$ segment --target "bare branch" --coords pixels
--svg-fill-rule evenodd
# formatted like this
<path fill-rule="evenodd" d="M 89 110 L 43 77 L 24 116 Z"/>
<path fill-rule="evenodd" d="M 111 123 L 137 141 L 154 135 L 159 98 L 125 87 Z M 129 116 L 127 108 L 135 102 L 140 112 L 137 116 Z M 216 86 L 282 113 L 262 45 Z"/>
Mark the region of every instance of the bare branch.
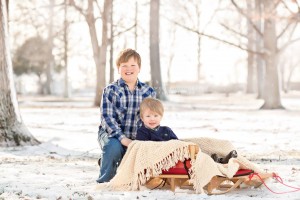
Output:
<path fill-rule="evenodd" d="M 276 9 L 279 3 L 283 1 L 284 0 L 277 0 L 275 3 L 274 7 L 274 11 Z"/>
<path fill-rule="evenodd" d="M 242 33 L 235 30 L 229 27 L 223 23 L 220 23 L 221 27 L 222 25 L 223 27 L 231 32 L 235 33 L 235 34 L 245 38 L 247 39 L 247 35 L 243 34 Z"/>
<path fill-rule="evenodd" d="M 95 3 L 99 11 L 101 17 L 101 19 L 103 15 L 103 11 L 102 11 L 100 6 L 97 0 L 94 0 Z"/>
<path fill-rule="evenodd" d="M 272 12 L 269 14 L 276 15 L 276 9 L 279 4 L 280 3 L 284 0 L 277 0 L 274 5 Z"/>
<path fill-rule="evenodd" d="M 240 49 L 254 54 L 258 54 L 263 56 L 264 54 L 260 52 L 254 51 L 246 48 L 240 45 L 227 41 L 211 35 L 206 34 L 202 32 L 200 32 L 197 30 L 195 30 L 186 26 L 183 25 L 175 21 L 168 19 L 167 20 L 176 25 L 191 32 L 193 32 L 200 36 L 204 36 L 214 40 L 219 41 L 232 46 L 236 47 Z"/>
<path fill-rule="evenodd" d="M 231 0 L 231 1 L 238 11 L 239 13 L 245 17 L 246 17 L 247 21 L 248 19 L 251 25 L 258 34 L 262 37 L 263 35 L 261 32 L 249 16 L 246 15 L 243 11 L 236 3 L 234 0 Z"/>
<path fill-rule="evenodd" d="M 300 5 L 298 1 L 296 1 L 298 0 L 294 1 L 297 5 L 298 9 L 298 13 L 300 10 Z"/>
<path fill-rule="evenodd" d="M 287 21 L 289 22 L 286 26 L 277 37 L 278 40 L 288 29 L 293 22 L 293 20 L 289 20 L 291 21 Z M 295 17 L 294 16 L 298 15 L 296 14 L 298 13 L 294 13 L 287 5 L 284 1 L 284 0 L 281 1 L 281 2 L 284 6 L 290 13 L 292 15 L 291 19 Z M 297 1 L 296 2 L 296 3 L 298 7 L 298 12 L 300 8 L 299 9 L 299 5 Z M 294 33 L 295 28 L 294 26 L 292 33 L 293 31 Z"/>
<path fill-rule="evenodd" d="M 277 37 L 278 40 L 286 31 L 287 31 L 289 27 L 292 23 L 288 23 L 286 26 Z"/>
<path fill-rule="evenodd" d="M 278 50 L 279 53 L 281 53 L 290 45 L 296 42 L 300 41 L 300 38 L 296 38 L 296 39 L 290 41 L 286 43 L 279 49 Z"/>
<path fill-rule="evenodd" d="M 94 0 L 94 2 L 95 2 L 98 9 L 101 17 L 99 17 L 96 19 L 103 18 L 103 11 L 100 6 L 97 0 Z"/>
<path fill-rule="evenodd" d="M 288 38 L 289 42 L 291 40 L 293 35 L 295 31 L 297 26 L 298 26 L 298 23 L 295 23 L 293 29 L 292 27 L 292 31 L 290 31 L 289 36 L 289 40 Z"/>
<path fill-rule="evenodd" d="M 114 35 L 112 36 L 115 37 L 119 36 L 126 32 L 130 31 L 132 29 L 137 25 L 135 24 L 134 24 L 130 27 L 129 27 L 126 29 L 122 31 L 117 33 Z"/>
<path fill-rule="evenodd" d="M 220 5 L 221 2 L 219 0 L 218 8 L 214 10 L 214 11 L 207 23 L 204 25 L 203 29 L 204 31 L 207 27 L 213 20 L 216 14 L 219 9 Z"/>
<path fill-rule="evenodd" d="M 281 1 L 281 2 L 288 11 L 292 14 L 293 14 L 293 12 L 287 5 L 284 1 L 284 0 Z"/>
<path fill-rule="evenodd" d="M 19 6 L 21 12 L 24 13 L 21 15 L 28 17 L 26 18 L 21 18 L 21 19 L 23 23 L 32 25 L 33 26 L 35 30 L 37 35 L 39 36 L 43 35 L 42 34 L 39 28 L 41 27 L 40 25 L 35 18 L 36 17 L 33 17 L 28 8 L 29 7 L 23 7 L 22 5 L 18 5 L 18 8 Z M 36 10 L 36 12 L 38 15 L 38 17 L 40 17 L 44 19 L 45 20 L 46 20 L 45 16 L 44 16 Z M 30 23 L 28 23 L 27 19 L 28 21 L 29 19 Z"/>
<path fill-rule="evenodd" d="M 183 8 L 185 12 L 183 13 L 186 13 L 188 15 L 189 19 L 192 19 L 191 13 L 187 7 L 186 5 L 188 4 L 184 4 Z"/>
<path fill-rule="evenodd" d="M 78 11 L 85 17 L 87 16 L 83 9 L 76 4 L 74 0 L 68 0 L 68 4 L 71 6 L 72 6 Z"/>
<path fill-rule="evenodd" d="M 299 21 L 300 7 L 300 6 L 297 0 L 293 1 L 297 6 L 298 9 L 297 12 L 293 12 L 287 5 L 283 0 L 282 1 L 282 3 L 286 9 L 290 12 L 291 16 L 288 18 L 297 22 Z"/>

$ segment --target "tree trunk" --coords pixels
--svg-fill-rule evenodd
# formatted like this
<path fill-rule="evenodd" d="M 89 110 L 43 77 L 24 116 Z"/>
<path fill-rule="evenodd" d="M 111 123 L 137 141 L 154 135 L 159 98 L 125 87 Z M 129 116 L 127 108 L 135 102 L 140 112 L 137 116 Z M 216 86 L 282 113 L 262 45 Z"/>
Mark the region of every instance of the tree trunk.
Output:
<path fill-rule="evenodd" d="M 65 98 L 69 98 L 71 94 L 70 95 L 69 78 L 68 60 L 68 35 L 69 23 L 67 18 L 68 16 L 68 12 L 67 14 L 68 9 L 67 0 L 65 0 L 64 5 L 64 31 L 63 35 L 64 49 L 64 63 L 65 67 L 64 72 L 65 77 L 64 78 L 64 96 Z"/>
<path fill-rule="evenodd" d="M 95 106 L 99 106 L 101 104 L 96 105 L 96 102 L 100 101 L 102 94 L 100 83 L 100 77 L 101 72 L 100 67 L 100 58 L 101 60 L 100 54 L 100 50 L 99 43 L 97 35 L 96 26 L 96 20 L 94 15 L 93 0 L 89 0 L 88 2 L 88 6 L 87 15 L 85 16 L 87 24 L 88 24 L 91 42 L 92 46 L 94 62 L 95 62 L 96 72 L 96 87 L 94 103 Z"/>
<path fill-rule="evenodd" d="M 12 146 L 27 145 L 40 144 L 30 133 L 22 121 L 21 116 L 19 111 L 15 88 L 13 79 L 12 64 L 10 55 L 8 33 L 7 13 L 7 9 L 6 0 L 0 0 L 0 64 L 0 122 L 0 146 Z"/>
<path fill-rule="evenodd" d="M 168 81 L 167 83 L 168 87 L 170 86 L 171 82 L 171 73 L 173 64 L 173 60 L 175 55 L 174 49 L 176 38 L 176 28 L 174 25 L 169 32 L 170 32 L 170 37 L 171 39 L 169 56 L 167 73 Z M 167 89 L 168 91 L 168 88 Z"/>
<path fill-rule="evenodd" d="M 109 81 L 110 83 L 114 81 L 114 58 L 113 54 L 114 50 L 114 38 L 113 34 L 114 36 L 113 19 L 113 1 L 112 3 L 110 13 L 109 24 L 110 22 L 110 61 L 109 59 L 110 65 L 110 69 L 109 73 L 110 75 Z"/>
<path fill-rule="evenodd" d="M 257 78 L 257 97 L 258 99 L 262 99 L 263 97 L 263 82 L 265 70 L 264 65 L 264 61 L 262 57 L 262 56 L 257 54 L 256 56 L 256 60 Z M 262 5 L 261 0 L 255 0 L 255 14 L 257 17 L 255 23 L 255 24 L 257 28 L 261 33 L 263 32 L 262 29 Z M 255 32 L 255 37 L 256 43 L 255 41 L 256 51 L 260 52 L 263 48 L 263 44 L 262 37 L 258 32 Z"/>
<path fill-rule="evenodd" d="M 254 67 L 254 55 L 252 52 L 248 52 L 247 65 L 248 63 L 247 69 L 248 67 L 247 74 L 247 86 L 246 93 L 254 93 L 255 72 Z M 253 51 L 254 51 L 254 31 L 249 19 L 247 19 L 247 24 L 248 32 L 247 37 L 248 39 L 247 48 Z M 247 14 L 248 16 L 253 16 L 252 12 L 253 10 L 252 1 L 247 1 Z M 253 17 L 249 17 L 251 18 Z"/>
<path fill-rule="evenodd" d="M 53 38 L 54 40 L 53 33 L 53 25 L 54 7 L 54 0 L 50 0 L 49 12 L 49 16 L 48 35 L 47 41 L 48 45 L 47 48 L 48 50 L 47 55 L 46 78 L 46 94 L 52 94 L 52 88 L 51 90 L 52 80 L 52 73 L 54 66 L 54 57 L 52 52 L 53 48 Z"/>
<path fill-rule="evenodd" d="M 134 44 L 135 47 L 135 50 L 137 50 L 138 40 L 137 25 L 138 27 L 138 1 L 136 0 L 135 5 L 135 21 L 134 34 L 134 38 L 135 44 L 134 42 L 135 46 Z"/>
<path fill-rule="evenodd" d="M 282 109 L 283 107 L 281 101 L 279 87 L 278 71 L 277 67 L 278 63 L 277 58 L 277 42 L 276 31 L 275 18 L 276 14 L 274 8 L 274 4 L 273 0 L 265 0 L 263 1 L 265 17 L 264 26 L 264 43 L 266 66 L 266 72 L 264 82 L 264 96 L 263 94 L 264 103 L 261 108 L 264 109 Z"/>
<path fill-rule="evenodd" d="M 100 63 L 99 67 L 96 68 L 100 71 L 98 71 L 97 80 L 98 78 L 96 90 L 96 95 L 94 103 L 95 106 L 99 106 L 100 104 L 103 90 L 106 85 L 106 58 L 108 42 L 108 22 L 110 17 L 109 16 L 112 5 L 112 0 L 105 0 L 104 2 L 104 6 L 102 14 L 102 42 L 100 48 Z"/>
<path fill-rule="evenodd" d="M 197 42 L 197 80 L 200 84 L 201 78 L 201 66 L 202 68 L 201 59 L 201 42 L 202 36 L 200 35 L 198 35 Z M 199 32 L 201 32 L 201 13 L 202 15 L 201 11 L 200 13 L 201 1 L 200 1 L 195 4 L 195 6 L 197 19 L 196 19 L 197 21 L 196 26 L 198 27 L 196 27 Z"/>
<path fill-rule="evenodd" d="M 160 61 L 159 40 L 159 7 L 160 1 L 158 0 L 151 0 L 150 5 L 150 57 L 151 73 L 151 77 L 152 87 L 154 87 L 157 93 L 157 98 L 163 100 L 167 100 L 164 87 L 163 87 L 161 75 Z"/>

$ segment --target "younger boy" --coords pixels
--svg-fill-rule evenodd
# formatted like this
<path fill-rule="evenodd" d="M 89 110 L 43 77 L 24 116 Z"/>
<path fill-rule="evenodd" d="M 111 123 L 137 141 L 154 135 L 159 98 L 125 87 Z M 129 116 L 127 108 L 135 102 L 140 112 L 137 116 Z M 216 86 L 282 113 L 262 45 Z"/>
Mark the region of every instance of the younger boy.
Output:
<path fill-rule="evenodd" d="M 168 127 L 166 126 L 160 126 L 160 123 L 163 116 L 164 110 L 164 108 L 162 104 L 159 100 L 151 98 L 145 98 L 140 105 L 140 115 L 142 122 L 143 120 L 143 125 L 137 130 L 137 134 L 136 138 L 137 140 L 150 141 L 167 141 L 173 139 L 178 139 L 174 132 Z M 229 159 L 232 158 L 236 158 L 238 153 L 234 150 L 232 150 L 229 154 L 224 157 L 220 157 L 216 154 L 212 154 L 211 156 L 214 161 L 218 163 L 224 164 L 228 163 Z"/>
<path fill-rule="evenodd" d="M 145 98 L 140 105 L 140 116 L 143 123 L 142 127 L 140 127 L 137 131 L 137 135 L 136 139 L 138 140 L 142 140 L 147 141 L 147 140 L 154 141 L 167 141 L 173 139 L 178 139 L 176 135 L 174 133 L 169 127 L 165 126 L 160 126 L 160 123 L 163 116 L 164 110 L 163 104 L 158 100 L 153 98 Z"/>
<path fill-rule="evenodd" d="M 104 89 L 100 108 L 101 112 L 101 123 L 99 127 L 98 137 L 98 141 L 102 150 L 102 155 L 99 163 L 100 165 L 100 174 L 97 180 L 98 183 L 108 182 L 115 176 L 117 168 L 121 161 L 129 144 L 136 138 L 137 128 L 141 126 L 141 122 L 139 114 L 139 105 L 144 98 L 156 96 L 154 89 L 143 83 L 138 80 L 138 76 L 141 66 L 141 56 L 134 50 L 130 49 L 126 49 L 119 54 L 116 62 L 119 74 L 121 75 L 121 78 L 110 84 Z"/>

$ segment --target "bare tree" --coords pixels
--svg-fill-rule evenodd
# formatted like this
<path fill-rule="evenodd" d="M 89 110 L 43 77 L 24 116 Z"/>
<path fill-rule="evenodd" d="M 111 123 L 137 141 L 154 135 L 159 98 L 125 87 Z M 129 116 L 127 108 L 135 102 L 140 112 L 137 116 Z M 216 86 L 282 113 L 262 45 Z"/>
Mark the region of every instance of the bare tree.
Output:
<path fill-rule="evenodd" d="M 156 89 L 157 93 L 157 98 L 161 99 L 162 100 L 166 100 L 167 98 L 165 92 L 165 90 L 163 86 L 161 74 L 160 60 L 159 41 L 159 13 L 160 1 L 158 0 L 151 0 L 150 3 L 150 56 L 151 74 L 151 78 L 152 86 Z"/>
<path fill-rule="evenodd" d="M 252 19 L 250 15 L 245 14 L 242 9 L 238 6 L 234 0 L 231 1 L 240 13 L 245 16 L 248 20 L 250 26 L 251 24 L 254 30 L 260 33 L 263 39 L 263 51 L 261 52 L 266 65 L 266 72 L 264 76 L 263 89 L 263 93 L 262 98 L 264 99 L 264 103 L 261 108 L 264 109 L 279 109 L 283 108 L 281 101 L 279 84 L 278 71 L 278 63 L 277 59 L 278 55 L 278 51 L 277 42 L 278 38 L 276 33 L 276 29 L 275 18 L 277 17 L 276 10 L 279 1 L 275 2 L 271 0 L 258 1 L 255 3 L 262 4 L 264 16 L 263 20 L 264 24 L 263 32 L 259 32 L 259 28 Z M 252 55 L 250 51 L 248 51 L 248 55 Z"/>
<path fill-rule="evenodd" d="M 98 4 L 98 8 L 100 8 L 97 1 L 92 0 L 88 0 L 88 8 L 85 10 L 80 6 L 76 4 L 74 0 L 69 0 L 69 3 L 84 16 L 89 28 L 90 37 L 93 51 L 93 56 L 96 68 L 96 88 L 94 104 L 95 106 L 99 106 L 103 90 L 106 84 L 106 58 L 108 43 L 108 23 L 109 15 L 111 8 L 112 4 L 112 0 L 105 0 L 103 8 L 100 12 L 101 17 L 102 21 L 102 38 L 100 47 L 99 45 L 99 40 L 96 27 L 96 22 L 97 18 L 95 17 L 94 10 L 94 3 Z"/>
<path fill-rule="evenodd" d="M 275 18 L 278 19 L 279 15 L 278 17 L 276 10 L 280 3 L 285 5 L 286 10 L 290 10 L 284 1 L 258 0 L 256 2 L 256 9 L 259 10 L 259 15 L 255 15 L 261 17 L 262 23 L 254 20 L 242 9 L 237 4 L 234 0 L 231 0 L 232 4 L 237 8 L 238 12 L 248 20 L 248 27 L 252 26 L 256 33 L 256 42 L 258 37 L 262 38 L 263 43 L 257 42 L 254 49 L 249 49 L 249 46 L 242 43 L 239 44 L 235 42 L 232 42 L 227 39 L 223 39 L 207 33 L 201 32 L 178 22 L 174 22 L 174 23 L 187 30 L 220 42 L 236 47 L 240 49 L 256 55 L 258 60 L 264 59 L 265 68 L 265 72 L 262 68 L 262 63 L 259 63 L 258 73 L 258 81 L 261 81 L 262 76 L 264 78 L 263 83 L 263 90 L 262 95 L 264 102 L 262 109 L 280 109 L 284 107 L 281 104 L 281 98 L 279 89 L 278 66 L 277 60 L 280 55 L 285 48 L 296 41 L 300 40 L 300 38 L 293 39 L 285 43 L 280 47 L 276 46 L 278 41 L 287 31 L 293 22 L 294 23 L 297 18 L 299 11 L 295 13 L 291 11 L 290 17 L 286 18 L 280 18 L 286 21 L 285 22 L 286 26 L 282 28 L 281 33 L 276 33 L 276 29 Z M 227 29 L 234 33 L 246 38 L 245 35 L 238 31 L 227 27 Z M 290 35 L 293 35 L 294 29 L 290 30 Z M 260 16 L 260 8 L 262 8 L 261 12 L 262 14 Z M 292 2 L 298 4 L 296 0 Z M 263 23 L 263 28 L 259 27 Z M 299 4 L 297 8 L 300 8 Z M 297 19 L 297 24 L 299 21 Z"/>
<path fill-rule="evenodd" d="M 34 138 L 26 127 L 23 122 L 18 108 L 18 104 L 14 85 L 12 68 L 12 64 L 10 54 L 8 34 L 8 24 L 7 15 L 8 5 L 5 4 L 9 2 L 6 0 L 0 0 L 0 59 L 0 118 L 0 146 L 7 146 L 30 145 L 39 144 L 39 142 Z"/>
<path fill-rule="evenodd" d="M 35 48 L 44 49 L 46 50 L 46 54 L 42 56 L 38 59 L 42 59 L 45 66 L 40 73 L 43 77 L 40 83 L 42 89 L 38 91 L 44 94 L 49 94 L 53 93 L 53 89 L 52 84 L 54 80 L 53 76 L 55 72 L 60 72 L 61 68 L 61 62 L 64 58 L 62 51 L 64 43 L 63 38 L 64 29 L 63 24 L 64 20 L 61 20 L 62 24 L 58 19 L 63 13 L 64 6 L 63 0 L 46 0 L 48 1 L 39 2 L 38 4 L 32 1 L 25 1 L 20 2 L 18 1 L 14 3 L 15 5 L 14 15 L 12 15 L 14 24 L 17 24 L 14 32 L 13 32 L 15 39 L 20 44 L 15 43 L 15 47 L 21 46 L 21 42 L 22 43 L 30 38 L 40 38 L 46 42 L 40 47 L 35 46 Z M 26 58 L 24 53 L 22 57 Z M 26 50 L 27 51 L 33 51 L 30 49 Z M 23 32 L 24 29 L 28 31 Z M 30 55 L 28 52 L 25 54 Z M 46 77 L 44 80 L 44 76 Z"/>
<path fill-rule="evenodd" d="M 255 7 L 256 13 L 255 17 L 250 19 L 250 24 L 251 22 L 253 28 L 256 32 L 256 47 L 257 61 L 258 83 L 259 87 L 258 88 L 259 95 L 257 96 L 264 98 L 264 103 L 261 108 L 264 109 L 279 109 L 283 108 L 281 101 L 279 82 L 278 71 L 278 60 L 283 51 L 291 44 L 299 40 L 300 38 L 291 39 L 293 35 L 298 22 L 299 22 L 298 18 L 300 7 L 297 1 L 292 1 L 298 8 L 298 12 L 294 13 L 287 5 L 284 1 L 280 0 L 276 1 L 268 0 L 255 0 Z M 282 17 L 280 18 L 285 19 L 285 23 L 282 23 L 283 27 L 277 32 L 276 24 L 278 24 L 278 19 L 281 17 L 277 13 L 278 4 L 282 4 L 290 14 L 288 18 Z M 288 32 L 289 29 L 289 34 L 288 41 L 283 43 L 282 47 L 278 47 L 278 42 L 280 38 Z M 231 0 L 239 12 L 249 19 L 250 15 L 245 15 L 241 8 L 238 6 L 234 0 Z M 294 28 L 290 29 L 291 24 L 295 24 Z M 264 24 L 262 29 L 261 24 Z M 264 62 L 261 61 L 261 57 L 262 58 Z M 249 54 L 249 48 L 248 51 Z"/>
<path fill-rule="evenodd" d="M 266 63 L 266 72 L 264 82 L 264 93 L 263 95 L 264 103 L 262 106 L 263 109 L 275 109 L 282 108 L 279 87 L 278 73 L 277 50 L 277 45 L 276 26 L 275 21 L 276 11 L 276 7 L 273 0 L 264 0 L 262 1 L 264 8 L 264 12 L 265 16 L 264 21 L 264 36 L 263 34 L 264 41 L 264 45 L 265 53 L 264 55 Z"/>
<path fill-rule="evenodd" d="M 42 77 L 46 74 L 45 73 L 47 66 L 47 62 L 49 54 L 48 44 L 47 41 L 40 37 L 35 37 L 31 38 L 28 38 L 16 51 L 13 60 L 13 66 L 14 72 L 16 75 L 20 75 L 28 73 L 32 73 L 37 75 L 39 79 L 39 86 L 38 93 L 40 94 L 44 94 L 45 92 L 45 84 Z"/>

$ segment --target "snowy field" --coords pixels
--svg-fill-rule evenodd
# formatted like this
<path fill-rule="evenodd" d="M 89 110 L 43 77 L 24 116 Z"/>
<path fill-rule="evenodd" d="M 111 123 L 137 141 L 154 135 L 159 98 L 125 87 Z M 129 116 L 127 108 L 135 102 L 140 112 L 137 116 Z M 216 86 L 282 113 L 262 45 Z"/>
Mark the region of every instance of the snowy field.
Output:
<path fill-rule="evenodd" d="M 100 172 L 97 162 L 100 152 L 97 141 L 97 130 L 99 122 L 99 108 L 92 107 L 92 99 L 86 97 L 82 98 L 74 98 L 70 101 L 48 97 L 19 97 L 21 114 L 25 123 L 35 137 L 43 143 L 39 145 L 30 147 L 0 148 L 0 199 L 49 199 L 53 200 L 70 199 L 102 200 L 163 199 L 171 199 L 194 200 L 199 199 L 220 200 L 243 199 L 286 199 L 293 200 L 300 199 L 300 191 L 283 194 L 275 194 L 271 192 L 264 186 L 257 188 L 242 188 L 221 196 L 209 196 L 205 194 L 194 194 L 192 190 L 176 188 L 175 194 L 169 190 L 150 190 L 143 187 L 141 191 L 125 192 L 116 192 L 95 190 L 96 184 L 95 180 Z M 251 95 L 231 95 L 227 97 L 221 94 L 207 95 L 196 97 L 170 96 L 170 102 L 164 102 L 166 109 L 162 125 L 170 126 L 180 138 L 204 136 L 230 140 L 243 155 L 269 172 L 276 172 L 281 176 L 285 184 L 300 188 L 300 94 L 295 93 L 283 96 L 282 103 L 287 110 L 257 110 L 262 104 L 262 100 L 257 100 Z M 274 180 L 268 180 L 267 185 L 276 192 L 286 192 L 294 190 L 284 186 Z"/>

